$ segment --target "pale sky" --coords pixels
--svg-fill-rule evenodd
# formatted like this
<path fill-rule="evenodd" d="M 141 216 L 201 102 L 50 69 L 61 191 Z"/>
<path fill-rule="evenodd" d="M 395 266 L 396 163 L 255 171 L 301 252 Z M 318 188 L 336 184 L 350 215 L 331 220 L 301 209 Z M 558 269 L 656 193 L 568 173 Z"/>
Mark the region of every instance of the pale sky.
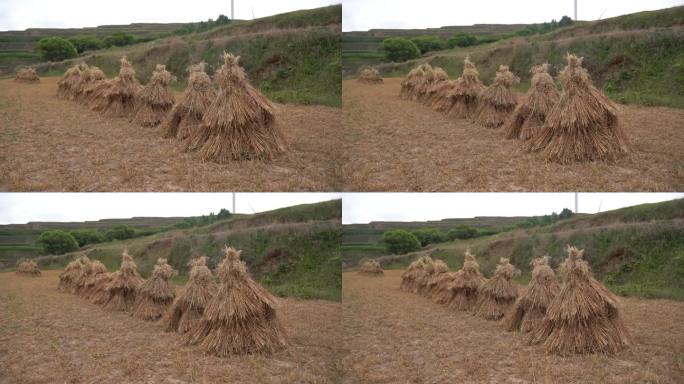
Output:
<path fill-rule="evenodd" d="M 148 217 L 197 216 L 213 212 L 217 213 L 222 207 L 232 211 L 232 193 L 0 193 L 0 225 L 13 223 L 22 224 L 32 221 L 85 221 L 112 218 Z M 342 198 L 340 193 L 236 193 L 236 212 L 250 214 L 295 205 L 325 201 Z"/>
<path fill-rule="evenodd" d="M 574 0 L 507 0 L 431 0 L 409 1 L 367 0 L 343 0 L 343 31 L 364 31 L 376 28 L 393 28 L 397 29 L 428 28 L 447 26 L 481 24 L 517 24 L 540 23 L 554 19 L 558 20 L 564 15 L 574 18 Z M 578 0 L 578 20 L 597 20 L 641 11 L 661 9 L 684 4 L 682 0 Z"/>
<path fill-rule="evenodd" d="M 574 211 L 574 193 L 345 193 L 343 197 L 343 224 L 367 223 L 371 221 L 417 221 L 440 220 L 446 218 L 469 218 L 477 216 L 529 216 L 550 214 L 554 211 L 558 213 L 565 207 Z M 634 205 L 684 198 L 684 193 L 578 193 L 579 213 L 596 213 Z"/>
<path fill-rule="evenodd" d="M 70 28 L 93 27 L 101 25 L 140 23 L 180 23 L 205 21 L 210 18 L 215 20 L 220 13 L 230 17 L 230 0 L 197 0 L 191 1 L 165 0 L 118 0 L 114 1 L 70 0 L 0 0 L 0 31 L 15 30 L 23 30 L 29 28 Z M 258 18 L 296 10 L 316 8 L 334 4 L 339 4 L 341 0 L 234 0 L 235 19 L 247 19 Z"/>

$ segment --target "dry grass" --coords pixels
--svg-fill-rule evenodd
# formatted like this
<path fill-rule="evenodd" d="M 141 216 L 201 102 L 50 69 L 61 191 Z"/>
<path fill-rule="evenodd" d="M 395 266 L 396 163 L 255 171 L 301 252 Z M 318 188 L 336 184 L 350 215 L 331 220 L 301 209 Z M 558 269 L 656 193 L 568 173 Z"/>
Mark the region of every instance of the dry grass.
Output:
<path fill-rule="evenodd" d="M 344 348 L 349 352 L 342 360 L 341 367 L 347 383 L 431 383 L 442 384 L 458 382 L 479 383 L 618 383 L 650 382 L 666 384 L 680 383 L 684 373 L 681 357 L 684 352 L 684 330 L 680 321 L 684 314 L 684 303 L 662 300 L 622 299 L 622 313 L 627 327 L 637 340 L 634 346 L 613 356 L 587 355 L 566 358 L 546 354 L 543 347 L 525 345 L 525 338 L 517 333 L 506 332 L 503 322 L 486 322 L 468 313 L 455 311 L 433 303 L 422 297 L 399 291 L 401 271 L 388 270 L 384 279 L 369 279 L 354 273 L 343 273 L 343 304 Z"/>
<path fill-rule="evenodd" d="M 344 190 L 363 191 L 648 191 L 678 191 L 684 189 L 684 137 L 681 133 L 681 123 L 684 119 L 684 110 L 659 107 L 617 106 L 621 124 L 632 143 L 632 153 L 614 162 L 600 161 L 564 165 L 545 161 L 544 155 L 527 153 L 519 141 L 504 140 L 504 130 L 485 130 L 463 119 L 450 119 L 420 104 L 402 100 L 396 95 L 400 92 L 399 78 L 386 78 L 384 84 L 372 87 L 363 86 L 352 80 L 343 81 L 345 156 L 348 160 L 342 170 Z"/>
<path fill-rule="evenodd" d="M 8 91 L 0 93 L 0 190 L 23 191 L 262 191 L 341 191 L 340 172 L 342 140 L 340 109 L 320 106 L 276 105 L 279 124 L 289 142 L 288 152 L 270 161 L 236 162 L 222 165 L 201 161 L 198 156 L 182 152 L 181 146 L 172 140 L 163 140 L 155 130 L 143 129 L 122 119 L 107 118 L 81 105 L 54 97 L 55 78 L 44 78 L 40 84 L 27 87 L 9 80 L 0 80 L 0 86 Z"/>
<path fill-rule="evenodd" d="M 26 279 L 8 272 L 0 275 L 0 382 L 23 383 L 163 383 L 211 383 L 222 382 L 275 384 L 280 383 L 335 383 L 339 376 L 336 365 L 341 353 L 341 308 L 339 303 L 313 300 L 277 299 L 278 313 L 290 336 L 291 344 L 287 349 L 270 356 L 250 355 L 219 358 L 204 354 L 200 348 L 183 346 L 181 336 L 165 333 L 159 324 L 137 320 L 124 313 L 110 313 L 76 296 L 58 292 L 54 288 L 57 284 L 59 271 L 45 271 L 42 279 Z"/>

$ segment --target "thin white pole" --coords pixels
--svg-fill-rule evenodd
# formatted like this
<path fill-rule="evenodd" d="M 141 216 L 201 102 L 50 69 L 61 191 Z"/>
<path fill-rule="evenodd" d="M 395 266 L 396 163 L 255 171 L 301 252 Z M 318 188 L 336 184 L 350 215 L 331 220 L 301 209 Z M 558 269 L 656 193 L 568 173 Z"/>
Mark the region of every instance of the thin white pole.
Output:
<path fill-rule="evenodd" d="M 577 0 L 574 0 L 574 21 L 577 21 Z"/>
<path fill-rule="evenodd" d="M 231 0 L 231 21 L 234 20 L 234 0 Z"/>
<path fill-rule="evenodd" d="M 578 192 L 575 192 L 575 213 L 579 213 L 578 210 Z"/>
<path fill-rule="evenodd" d="M 236 194 L 234 191 L 232 194 L 233 199 L 232 210 L 232 214 L 235 214 L 236 212 Z"/>

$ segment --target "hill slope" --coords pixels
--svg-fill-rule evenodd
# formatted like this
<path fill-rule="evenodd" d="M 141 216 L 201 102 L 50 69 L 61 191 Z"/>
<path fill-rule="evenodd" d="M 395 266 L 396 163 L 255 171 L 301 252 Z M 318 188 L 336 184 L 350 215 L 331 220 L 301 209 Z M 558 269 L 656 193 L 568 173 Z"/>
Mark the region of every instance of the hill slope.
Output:
<path fill-rule="evenodd" d="M 222 245 L 227 244 L 243 250 L 242 255 L 253 276 L 274 293 L 283 296 L 339 300 L 341 285 L 340 234 L 341 224 L 341 199 L 326 202 L 296 206 L 250 215 L 240 215 L 206 226 L 180 230 L 171 230 L 153 235 L 120 241 L 115 241 L 87 246 L 74 253 L 56 256 L 42 256 L 34 258 L 42 268 L 62 268 L 68 261 L 81 254 L 100 260 L 112 271 L 118 269 L 123 248 L 128 248 L 143 276 L 149 275 L 158 257 L 167 258 L 170 264 L 179 271 L 181 282 L 187 277 L 188 263 L 195 256 L 206 255 L 212 268 L 222 259 Z"/>
<path fill-rule="evenodd" d="M 469 54 L 476 64 L 485 83 L 492 82 L 496 70 L 500 64 L 508 64 L 513 72 L 521 77 L 522 83 L 517 89 L 523 91 L 529 86 L 530 66 L 547 61 L 551 66 L 551 74 L 555 76 L 565 65 L 564 56 L 566 52 L 572 52 L 584 57 L 584 65 L 590 73 L 595 84 L 600 87 L 613 99 L 619 102 L 647 105 L 658 105 L 684 108 L 684 6 L 655 11 L 643 12 L 592 22 L 583 22 L 545 34 L 525 37 L 511 37 L 493 43 L 428 53 L 422 58 L 402 63 L 381 63 L 376 59 L 354 59 L 349 67 L 345 60 L 345 75 L 352 75 L 359 66 L 373 63 L 386 76 L 402 76 L 419 63 L 427 62 L 445 69 L 453 79 L 461 75 L 463 58 Z M 349 53 L 343 52 L 345 59 Z"/>
<path fill-rule="evenodd" d="M 384 256 L 377 258 L 386 266 L 404 268 L 410 261 L 421 254 L 427 254 L 446 261 L 453 270 L 462 267 L 464 251 L 469 248 L 476 255 L 483 271 L 488 276 L 492 274 L 500 257 L 509 257 L 514 265 L 523 271 L 523 280 L 529 278 L 531 259 L 546 254 L 550 256 L 554 269 L 566 256 L 565 247 L 569 244 L 585 249 L 585 258 L 591 265 L 594 275 L 617 293 L 645 297 L 659 297 L 684 300 L 684 236 L 684 198 L 660 203 L 639 205 L 592 215 L 585 215 L 561 221 L 551 225 L 523 230 L 508 231 L 492 236 L 433 245 L 419 252 L 398 256 Z"/>
<path fill-rule="evenodd" d="M 66 68 L 80 61 L 100 67 L 109 78 L 118 74 L 120 57 L 126 54 L 136 70 L 136 77 L 145 84 L 157 64 L 165 64 L 170 72 L 177 77 L 176 88 L 184 88 L 189 64 L 203 61 L 207 62 L 207 70 L 210 75 L 221 66 L 221 53 L 228 51 L 241 56 L 240 62 L 249 75 L 251 82 L 274 101 L 335 106 L 341 106 L 341 63 L 340 52 L 341 4 L 316 9 L 291 12 L 248 21 L 236 22 L 204 32 L 154 40 L 150 42 L 96 51 L 89 51 L 80 57 L 57 63 L 45 63 L 36 65 L 39 74 L 61 75 Z"/>

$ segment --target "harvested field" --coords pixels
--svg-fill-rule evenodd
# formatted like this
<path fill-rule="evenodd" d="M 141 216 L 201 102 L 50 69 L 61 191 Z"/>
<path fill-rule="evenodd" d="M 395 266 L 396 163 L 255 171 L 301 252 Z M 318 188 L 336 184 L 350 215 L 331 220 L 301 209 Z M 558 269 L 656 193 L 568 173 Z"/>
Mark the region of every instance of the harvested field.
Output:
<path fill-rule="evenodd" d="M 346 163 L 342 171 L 342 184 L 347 191 L 600 191 L 678 191 L 684 189 L 684 137 L 681 133 L 681 123 L 684 119 L 684 110 L 661 107 L 645 107 L 629 105 L 618 105 L 620 121 L 632 145 L 632 153 L 614 163 L 604 162 L 577 163 L 566 165 L 546 162 L 541 154 L 526 153 L 520 141 L 505 139 L 505 129 L 485 129 L 464 119 L 448 118 L 417 102 L 402 100 L 399 96 L 401 78 L 385 78 L 384 84 L 371 87 L 352 80 L 343 81 L 343 106 Z"/>
<path fill-rule="evenodd" d="M 613 356 L 597 355 L 574 356 L 566 358 L 545 354 L 543 347 L 524 345 L 520 333 L 505 332 L 505 322 L 493 322 L 480 319 L 467 313 L 448 309 L 421 296 L 399 290 L 402 270 L 388 270 L 382 279 L 363 276 L 351 271 L 343 274 L 343 300 L 344 348 L 347 353 L 340 364 L 348 383 L 452 383 L 457 382 L 480 383 L 681 383 L 684 371 L 681 358 L 684 354 L 684 326 L 681 321 L 684 316 L 684 303 L 665 300 L 650 300 L 631 298 L 621 298 L 621 315 L 635 342 L 634 346 Z"/>
<path fill-rule="evenodd" d="M 290 343 L 287 348 L 272 355 L 247 355 L 218 358 L 204 354 L 199 347 L 189 347 L 182 344 L 182 337 L 175 333 L 165 333 L 161 324 L 138 320 L 124 313 L 109 312 L 77 296 L 56 291 L 59 271 L 45 271 L 42 279 L 26 279 L 11 273 L 0 273 L 0 383 L 214 383 L 218 382 L 251 383 L 331 383 L 337 380 L 338 347 L 341 340 L 340 303 L 316 300 L 278 299 L 278 315 L 287 331 Z"/>
<path fill-rule="evenodd" d="M 3 91 L 0 95 L 0 190 L 17 191 L 285 191 L 335 191 L 341 189 L 339 181 L 341 110 L 333 107 L 276 104 L 276 118 L 286 136 L 289 150 L 271 161 L 248 161 L 225 164 L 202 162 L 196 154 L 183 152 L 177 140 L 161 138 L 160 128 L 142 128 L 121 118 L 108 118 L 77 103 L 55 97 L 57 77 L 46 77 L 38 84 L 28 87 L 10 79 L 0 80 Z"/>

